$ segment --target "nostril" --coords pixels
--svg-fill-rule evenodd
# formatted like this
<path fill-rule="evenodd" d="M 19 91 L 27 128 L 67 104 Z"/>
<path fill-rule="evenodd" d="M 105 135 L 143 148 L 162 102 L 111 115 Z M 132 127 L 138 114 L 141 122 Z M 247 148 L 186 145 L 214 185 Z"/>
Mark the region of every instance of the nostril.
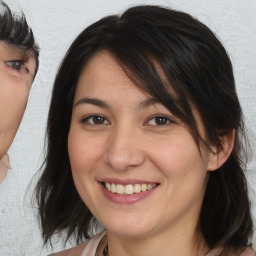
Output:
<path fill-rule="evenodd" d="M 145 160 L 145 156 L 143 152 L 138 149 L 134 147 L 130 147 L 130 149 L 127 145 L 127 147 L 120 148 L 112 148 L 108 150 L 104 153 L 104 159 L 105 163 L 112 167 L 114 169 L 118 171 L 127 171 L 131 169 L 135 168 L 143 164 Z"/>

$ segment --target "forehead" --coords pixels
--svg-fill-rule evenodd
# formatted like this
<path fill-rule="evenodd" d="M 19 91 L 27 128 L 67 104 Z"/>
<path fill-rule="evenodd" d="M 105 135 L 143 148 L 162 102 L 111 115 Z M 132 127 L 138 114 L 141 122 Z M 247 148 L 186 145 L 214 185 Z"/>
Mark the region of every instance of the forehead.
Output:
<path fill-rule="evenodd" d="M 89 82 L 97 84 L 100 83 L 106 84 L 108 81 L 120 79 L 120 84 L 124 84 L 124 80 L 128 82 L 128 81 L 131 82 L 127 75 L 125 73 L 122 68 L 116 61 L 109 53 L 104 51 L 100 52 L 96 53 L 86 64 L 82 70 L 81 74 L 80 75 L 78 85 L 81 84 L 82 81 L 86 80 Z"/>
<path fill-rule="evenodd" d="M 161 103 L 161 100 L 157 98 L 154 94 L 150 94 L 142 87 L 138 84 L 143 81 L 135 81 L 128 76 L 123 67 L 109 52 L 105 51 L 100 51 L 92 57 L 84 67 L 80 75 L 74 99 L 74 103 L 80 102 L 85 96 L 86 100 L 82 100 L 82 102 L 88 101 L 87 97 L 91 97 L 94 99 L 100 99 L 105 101 L 109 103 L 118 102 L 122 101 L 123 106 L 125 101 L 127 104 L 132 103 L 135 107 L 134 103 L 137 102 L 144 103 L 137 106 L 145 106 L 142 108 L 153 105 L 157 103 Z"/>
<path fill-rule="evenodd" d="M 147 74 L 152 73 L 152 66 L 143 66 L 145 72 L 141 75 L 139 70 L 138 72 L 136 68 L 134 68 L 132 64 L 130 65 L 129 61 L 124 60 L 114 53 L 110 52 L 107 50 L 100 50 L 93 55 L 86 63 L 82 69 L 78 80 L 78 84 L 83 79 L 87 79 L 90 77 L 94 77 L 95 79 L 105 81 L 107 76 L 110 80 L 111 79 L 119 77 L 121 85 L 125 81 L 129 82 L 133 84 L 139 89 L 143 91 L 148 93 L 147 86 L 148 85 L 147 80 L 144 75 Z M 168 93 L 173 93 L 172 87 L 167 80 L 166 76 L 160 64 L 153 58 L 149 58 L 157 73 L 162 83 L 165 84 L 168 89 Z"/>
<path fill-rule="evenodd" d="M 173 101 L 175 99 L 178 101 L 174 91 L 167 79 L 160 64 L 152 58 L 152 66 L 153 64 L 158 75 L 158 81 L 153 81 L 155 76 L 152 77 L 150 86 L 146 77 L 146 80 L 144 74 L 141 76 L 137 71 L 125 64 L 117 57 L 107 50 L 102 50 L 95 53 L 89 60 L 82 69 L 78 81 L 74 100 L 78 100 L 79 94 L 101 94 L 101 96 L 108 96 L 120 98 L 119 93 L 125 91 L 127 97 L 128 92 L 136 90 L 136 95 L 140 95 L 144 98 L 144 96 L 156 99 L 168 108 L 168 104 L 164 104 L 161 100 L 161 96 L 148 89 L 148 87 L 159 87 L 159 82 L 163 85 L 165 94 Z M 148 76 L 148 77 L 153 74 L 148 74 L 152 71 L 147 71 Z"/>

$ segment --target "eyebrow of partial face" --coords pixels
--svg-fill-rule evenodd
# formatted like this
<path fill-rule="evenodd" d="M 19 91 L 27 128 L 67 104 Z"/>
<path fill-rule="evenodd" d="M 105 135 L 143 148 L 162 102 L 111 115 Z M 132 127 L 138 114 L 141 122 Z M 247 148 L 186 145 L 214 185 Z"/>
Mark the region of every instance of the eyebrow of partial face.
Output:
<path fill-rule="evenodd" d="M 19 45 L 6 43 L 7 42 L 3 42 L 3 43 L 6 48 L 6 50 L 13 54 L 21 55 L 20 56 L 20 58 L 23 59 L 28 59 L 33 56 L 33 54 L 31 50 L 29 49 L 27 49 Z"/>
<path fill-rule="evenodd" d="M 79 106 L 77 105 L 90 104 L 94 105 L 104 108 L 110 108 L 110 106 L 105 102 L 99 99 L 93 98 L 84 97 L 84 98 L 79 99 L 74 105 L 74 107 Z"/>

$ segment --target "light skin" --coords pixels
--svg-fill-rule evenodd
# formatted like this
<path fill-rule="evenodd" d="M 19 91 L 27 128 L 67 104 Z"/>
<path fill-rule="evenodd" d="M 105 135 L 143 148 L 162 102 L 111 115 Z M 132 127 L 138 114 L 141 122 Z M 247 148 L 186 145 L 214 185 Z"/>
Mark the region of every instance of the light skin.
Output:
<path fill-rule="evenodd" d="M 156 100 L 138 89 L 126 75 L 118 63 L 106 52 L 98 52 L 85 67 L 80 77 L 75 95 L 70 130 L 68 140 L 68 147 L 72 172 L 76 187 L 81 197 L 92 213 L 106 228 L 110 256 L 125 255 L 164 255 L 172 256 L 205 255 L 209 250 L 198 228 L 198 221 L 203 198 L 207 183 L 208 171 L 213 171 L 225 162 L 232 149 L 233 136 L 227 136 L 225 150 L 214 154 L 201 145 L 201 154 L 187 126 L 176 117 L 165 107 Z M 126 185 L 145 184 L 153 184 L 153 188 L 147 191 L 131 195 L 118 195 L 106 190 L 106 183 Z M 198 127 L 202 137 L 204 137 L 204 129 L 199 117 L 196 113 Z"/>
<path fill-rule="evenodd" d="M 32 52 L 25 51 L 18 47 L 7 44 L 3 42 L 0 42 L 0 160 L 6 154 L 15 136 L 22 119 L 26 107 L 29 94 L 34 77 L 36 66 L 36 61 Z"/>

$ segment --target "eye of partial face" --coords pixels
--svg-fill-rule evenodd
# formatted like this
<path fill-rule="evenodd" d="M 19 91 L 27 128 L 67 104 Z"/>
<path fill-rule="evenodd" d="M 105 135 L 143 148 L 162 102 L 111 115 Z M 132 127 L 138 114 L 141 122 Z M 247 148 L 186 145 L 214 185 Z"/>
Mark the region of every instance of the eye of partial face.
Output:
<path fill-rule="evenodd" d="M 28 72 L 28 70 L 24 63 L 24 61 L 20 60 L 15 60 L 11 61 L 5 61 L 5 63 L 6 65 L 14 70 L 16 70 L 22 72 Z"/>

